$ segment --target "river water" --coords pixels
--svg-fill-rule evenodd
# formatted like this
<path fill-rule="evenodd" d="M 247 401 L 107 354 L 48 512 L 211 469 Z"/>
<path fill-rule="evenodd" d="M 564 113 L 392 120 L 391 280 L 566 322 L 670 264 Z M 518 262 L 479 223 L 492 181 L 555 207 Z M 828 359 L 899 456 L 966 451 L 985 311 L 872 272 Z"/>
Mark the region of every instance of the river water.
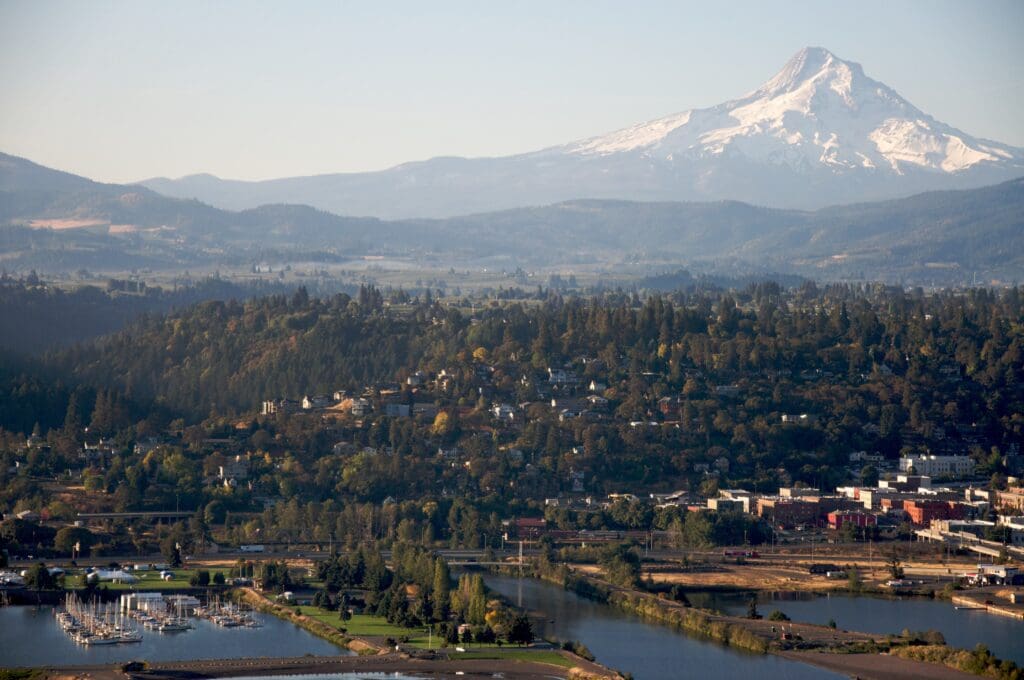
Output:
<path fill-rule="evenodd" d="M 745 680 L 809 680 L 813 678 L 840 678 L 844 676 L 771 655 L 759 655 L 732 649 L 717 643 L 689 636 L 667 627 L 646 623 L 638 617 L 615 610 L 608 606 L 588 600 L 557 586 L 534 579 L 484 575 L 488 587 L 529 610 L 543 622 L 539 634 L 566 640 L 578 640 L 588 647 L 600 663 L 620 671 L 630 673 L 638 680 L 679 680 L 711 678 Z"/>
<path fill-rule="evenodd" d="M 351 651 L 342 649 L 276 617 L 259 613 L 253 614 L 262 625 L 258 628 L 222 628 L 206 620 L 191 618 L 194 629 L 176 633 L 166 633 L 144 630 L 142 642 L 136 643 L 88 647 L 76 644 L 60 629 L 55 620 L 53 607 L 8 606 L 0 608 L 0 667 L 118 663 L 131 660 L 166 661 L 194 659 L 301 656 L 306 654 L 321 655 L 353 655 Z"/>
<path fill-rule="evenodd" d="M 970 649 L 983 642 L 997 657 L 1024 665 L 1024 622 L 978 610 L 958 610 L 948 601 L 917 598 L 892 599 L 844 594 L 832 594 L 825 596 L 802 596 L 792 593 L 762 593 L 759 597 L 759 613 L 765 616 L 778 609 L 795 621 L 822 624 L 834 620 L 839 628 L 881 634 L 899 634 L 902 630 L 921 631 L 931 629 L 941 631 L 948 645 Z M 745 615 L 751 594 L 689 593 L 688 597 L 694 606 L 716 609 L 728 614 Z"/>

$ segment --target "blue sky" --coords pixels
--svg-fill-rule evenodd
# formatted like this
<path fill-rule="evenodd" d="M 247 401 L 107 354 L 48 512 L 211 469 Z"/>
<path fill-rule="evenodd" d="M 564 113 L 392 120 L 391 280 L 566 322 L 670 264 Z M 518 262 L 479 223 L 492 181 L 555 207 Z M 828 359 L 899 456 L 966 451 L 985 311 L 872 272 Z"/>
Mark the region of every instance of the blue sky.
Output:
<path fill-rule="evenodd" d="M 377 169 L 439 155 L 486 156 L 523 152 L 590 136 L 686 109 L 714 105 L 758 87 L 803 46 L 817 44 L 864 66 L 867 74 L 890 85 L 924 111 L 971 134 L 1024 147 L 1024 1 L 896 2 L 513 2 L 152 2 L 0 0 L 0 150 L 104 181 L 128 181 L 201 172 L 246 179 Z"/>

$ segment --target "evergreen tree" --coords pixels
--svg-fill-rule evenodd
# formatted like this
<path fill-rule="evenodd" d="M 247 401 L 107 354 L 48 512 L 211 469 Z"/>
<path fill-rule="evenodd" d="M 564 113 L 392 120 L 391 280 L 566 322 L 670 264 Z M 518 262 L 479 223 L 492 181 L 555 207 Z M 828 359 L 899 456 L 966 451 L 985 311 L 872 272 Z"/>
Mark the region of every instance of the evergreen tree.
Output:
<path fill-rule="evenodd" d="M 448 616 L 450 601 L 450 573 L 446 562 L 441 558 L 437 558 L 434 562 L 434 570 L 432 588 L 433 616 L 435 620 L 440 621 L 446 620 Z"/>

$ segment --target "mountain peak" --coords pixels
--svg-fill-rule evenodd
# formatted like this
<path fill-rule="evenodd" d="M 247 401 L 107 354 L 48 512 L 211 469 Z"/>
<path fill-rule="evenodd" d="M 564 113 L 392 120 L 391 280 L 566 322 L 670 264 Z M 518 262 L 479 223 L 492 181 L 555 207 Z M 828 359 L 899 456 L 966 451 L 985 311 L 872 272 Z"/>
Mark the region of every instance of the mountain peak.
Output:
<path fill-rule="evenodd" d="M 795 53 L 779 72 L 757 90 L 756 94 L 772 96 L 796 90 L 808 82 L 832 76 L 838 76 L 849 82 L 856 78 L 864 78 L 864 73 L 860 64 L 843 60 L 824 47 L 806 47 Z"/>

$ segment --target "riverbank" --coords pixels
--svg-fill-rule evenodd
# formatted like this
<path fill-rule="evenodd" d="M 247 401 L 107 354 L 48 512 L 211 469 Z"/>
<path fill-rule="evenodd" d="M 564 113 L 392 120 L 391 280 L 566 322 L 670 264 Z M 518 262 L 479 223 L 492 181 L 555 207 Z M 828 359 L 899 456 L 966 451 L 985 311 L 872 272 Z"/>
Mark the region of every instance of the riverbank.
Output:
<path fill-rule="evenodd" d="M 648 593 L 613 585 L 590 574 L 566 571 L 540 577 L 550 582 L 650 621 L 681 629 L 689 633 L 705 637 L 730 646 L 758 653 L 765 653 L 781 649 L 875 649 L 886 645 L 885 637 L 812 624 L 743 618 L 695 608 Z"/>
<path fill-rule="evenodd" d="M 865 680 L 918 680 L 923 677 L 932 680 L 975 680 L 977 676 L 941 665 L 897 657 L 889 654 L 839 654 L 833 653 L 781 651 L 777 654 L 786 658 Z"/>
<path fill-rule="evenodd" d="M 782 563 L 775 560 L 749 558 L 745 559 L 722 559 L 684 564 L 659 562 L 644 563 L 640 578 L 665 588 L 677 587 L 683 590 L 758 591 L 797 591 L 809 593 L 849 592 L 885 596 L 903 596 L 944 597 L 953 582 L 952 574 L 924 573 L 926 569 L 922 564 L 913 568 L 923 573 L 918 577 L 907 579 L 907 584 L 895 590 L 886 583 L 892 578 L 886 569 L 854 560 L 837 560 L 836 567 L 848 575 L 838 579 L 810 572 L 811 561 L 801 560 Z M 573 564 L 575 570 L 590 574 L 600 574 L 597 565 Z M 850 572 L 856 575 L 852 582 L 849 576 Z"/>
<path fill-rule="evenodd" d="M 347 649 L 359 655 L 370 655 L 382 653 L 386 651 L 379 645 L 362 638 L 348 636 L 336 628 L 316 619 L 302 614 L 293 607 L 283 605 L 273 602 L 260 593 L 249 587 L 243 587 L 235 591 L 240 601 L 250 605 L 260 611 L 290 622 L 299 627 L 341 648 Z"/>
<path fill-rule="evenodd" d="M 967 608 L 984 610 L 992 614 L 1024 621 L 1024 592 L 1019 589 L 1005 588 L 987 588 L 985 589 L 956 594 L 952 598 L 953 605 Z M 1011 593 L 1016 593 L 1018 597 L 1016 602 L 1011 601 Z"/>
<path fill-rule="evenodd" d="M 562 567 L 549 574 L 547 580 L 587 597 L 596 599 L 621 610 L 655 622 L 670 625 L 735 647 L 772 654 L 865 678 L 966 678 L 981 675 L 999 678 L 1017 677 L 1019 671 L 1012 662 L 1001 662 L 984 649 L 969 651 L 945 645 L 924 644 L 928 638 L 884 636 L 811 624 L 745 618 L 692 608 L 658 595 L 614 585 L 588 574 L 575 573 Z"/>

